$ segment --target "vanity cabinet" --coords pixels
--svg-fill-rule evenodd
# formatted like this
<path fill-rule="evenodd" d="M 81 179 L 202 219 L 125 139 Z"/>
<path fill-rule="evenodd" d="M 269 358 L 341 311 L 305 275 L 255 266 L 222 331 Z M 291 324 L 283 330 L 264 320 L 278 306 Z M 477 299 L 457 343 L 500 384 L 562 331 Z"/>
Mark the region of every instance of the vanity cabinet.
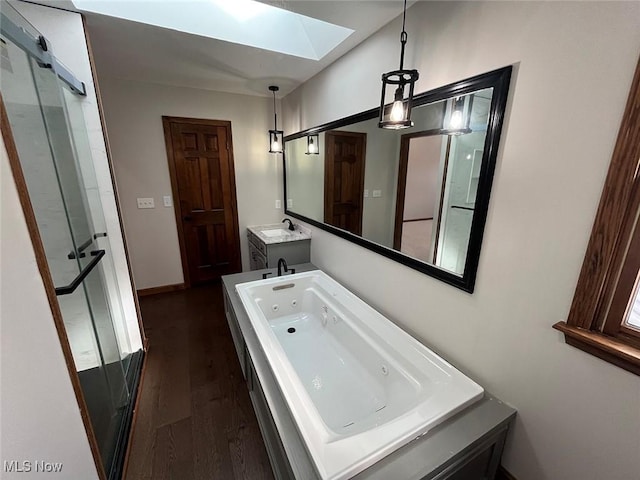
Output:
<path fill-rule="evenodd" d="M 260 248 L 251 241 L 251 237 L 250 237 L 249 244 L 250 266 L 250 270 L 258 270 L 263 269 L 268 267 L 267 258 Z M 266 245 L 262 244 L 263 247 L 266 251 Z"/>
<path fill-rule="evenodd" d="M 310 261 L 310 238 L 302 238 L 294 240 L 280 241 L 278 239 L 265 241 L 259 235 L 248 229 L 247 231 L 249 251 L 250 270 L 259 270 L 271 267 L 277 267 L 278 258 L 284 258 L 289 266 L 290 265 L 306 263 Z"/>
<path fill-rule="evenodd" d="M 418 438 L 407 444 L 353 477 L 359 480 L 417 479 L 428 480 L 494 480 L 498 468 L 508 430 L 515 417 L 516 411 L 486 392 L 483 398 Z M 263 273 L 275 274 L 273 268 L 257 272 L 249 272 L 223 276 L 223 285 L 225 312 L 231 333 L 272 467 L 276 479 L 316 480 L 320 478 L 317 473 L 280 390 L 270 366 L 235 288 L 237 284 L 261 279 Z M 300 272 L 316 269 L 311 263 L 294 266 Z"/>

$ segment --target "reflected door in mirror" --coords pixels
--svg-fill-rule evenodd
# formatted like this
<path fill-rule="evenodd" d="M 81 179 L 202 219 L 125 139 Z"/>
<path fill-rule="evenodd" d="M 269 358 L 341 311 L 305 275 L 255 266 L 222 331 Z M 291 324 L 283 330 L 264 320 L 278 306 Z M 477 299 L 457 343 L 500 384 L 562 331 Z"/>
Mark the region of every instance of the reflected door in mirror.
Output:
<path fill-rule="evenodd" d="M 325 216 L 324 221 L 329 224 L 361 236 L 362 228 L 363 194 L 364 182 L 366 134 L 357 132 L 337 131 L 328 131 L 325 136 Z"/>
<path fill-rule="evenodd" d="M 402 135 L 401 140 L 394 237 L 394 249 L 399 250 L 414 258 L 431 263 L 435 263 L 437 240 L 442 207 L 441 193 L 442 189 L 441 174 L 446 158 L 447 138 L 430 131 Z"/>

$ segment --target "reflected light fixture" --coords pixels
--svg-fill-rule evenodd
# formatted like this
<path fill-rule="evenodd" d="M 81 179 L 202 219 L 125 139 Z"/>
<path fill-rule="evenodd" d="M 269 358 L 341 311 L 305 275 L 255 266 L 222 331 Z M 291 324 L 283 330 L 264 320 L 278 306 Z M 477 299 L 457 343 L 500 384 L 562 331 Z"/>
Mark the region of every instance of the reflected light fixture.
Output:
<path fill-rule="evenodd" d="M 319 154 L 319 134 L 312 134 L 307 136 L 307 150 L 304 154 L 310 155 L 315 154 Z"/>
<path fill-rule="evenodd" d="M 404 59 L 405 47 L 408 36 L 405 30 L 406 10 L 406 0 L 404 0 L 402 31 L 400 36 L 401 48 L 399 69 L 386 73 L 382 74 L 382 88 L 380 110 L 378 127 L 388 129 L 399 129 L 412 127 L 413 123 L 410 118 L 413 99 L 413 95 L 415 83 L 419 77 L 418 71 L 414 69 L 410 70 L 404 69 Z M 387 115 L 385 111 L 385 99 L 387 86 L 395 88 L 393 105 Z M 409 91 L 406 100 L 404 97 L 405 93 L 405 89 Z"/>
<path fill-rule="evenodd" d="M 269 130 L 269 147 L 270 145 L 269 153 L 283 153 L 283 131 L 277 129 L 276 97 L 275 95 L 279 88 L 278 86 L 268 86 L 269 90 L 273 93 L 274 119 L 274 129 Z"/>
<path fill-rule="evenodd" d="M 443 131 L 444 134 L 451 135 L 461 135 L 471 133 L 472 130 L 469 128 L 470 114 L 469 116 L 473 102 L 473 95 L 468 96 L 460 96 L 452 98 L 450 102 L 449 115 L 447 126 Z M 465 115 L 465 105 L 467 97 L 468 99 L 467 113 Z"/>
<path fill-rule="evenodd" d="M 464 102 L 462 97 L 457 97 L 453 103 L 453 110 L 450 118 L 449 125 L 449 129 L 456 130 L 460 129 L 463 124 L 463 110 Z"/>

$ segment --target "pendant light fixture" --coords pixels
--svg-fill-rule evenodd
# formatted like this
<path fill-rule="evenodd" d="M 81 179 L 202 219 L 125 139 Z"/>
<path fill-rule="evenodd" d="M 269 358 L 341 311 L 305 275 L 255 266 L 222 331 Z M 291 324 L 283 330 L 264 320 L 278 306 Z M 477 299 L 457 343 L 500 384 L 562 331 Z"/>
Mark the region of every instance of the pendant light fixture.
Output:
<path fill-rule="evenodd" d="M 448 114 L 445 124 L 446 126 L 443 130 L 443 134 L 452 135 L 461 135 L 471 133 L 472 131 L 469 126 L 470 120 L 470 113 L 473 105 L 474 95 L 469 95 L 454 97 L 448 101 Z"/>
<path fill-rule="evenodd" d="M 312 134 L 307 136 L 307 150 L 304 154 L 311 155 L 315 155 L 319 154 L 319 134 Z"/>
<path fill-rule="evenodd" d="M 269 153 L 283 153 L 283 130 L 277 130 L 276 98 L 275 93 L 280 90 L 278 86 L 268 86 L 269 90 L 273 93 L 274 119 L 274 129 L 269 131 L 269 147 L 270 145 Z"/>
<path fill-rule="evenodd" d="M 399 129 L 412 127 L 413 123 L 410 118 L 413 99 L 414 85 L 420 75 L 416 69 L 408 70 L 404 69 L 404 59 L 405 47 L 408 36 L 405 30 L 406 10 L 406 0 L 404 0 L 402 31 L 400 36 L 401 48 L 399 69 L 386 73 L 382 74 L 382 91 L 378 127 L 388 129 Z M 395 88 L 393 105 L 390 110 L 385 111 L 385 99 L 387 86 Z M 405 88 L 408 92 L 408 96 L 405 99 Z"/>

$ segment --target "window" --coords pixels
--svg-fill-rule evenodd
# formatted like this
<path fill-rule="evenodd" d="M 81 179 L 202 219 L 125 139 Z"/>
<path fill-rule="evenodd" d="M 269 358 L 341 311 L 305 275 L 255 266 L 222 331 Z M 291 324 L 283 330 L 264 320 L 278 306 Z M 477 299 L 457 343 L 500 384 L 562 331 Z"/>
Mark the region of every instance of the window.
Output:
<path fill-rule="evenodd" d="M 580 275 L 567 321 L 558 323 L 553 326 L 564 333 L 566 342 L 636 374 L 640 375 L 640 61 L 638 62 L 614 151 Z"/>
<path fill-rule="evenodd" d="M 626 326 L 635 330 L 640 330 L 640 298 L 637 286 L 636 287 L 633 298 L 633 302 L 626 318 Z"/>

